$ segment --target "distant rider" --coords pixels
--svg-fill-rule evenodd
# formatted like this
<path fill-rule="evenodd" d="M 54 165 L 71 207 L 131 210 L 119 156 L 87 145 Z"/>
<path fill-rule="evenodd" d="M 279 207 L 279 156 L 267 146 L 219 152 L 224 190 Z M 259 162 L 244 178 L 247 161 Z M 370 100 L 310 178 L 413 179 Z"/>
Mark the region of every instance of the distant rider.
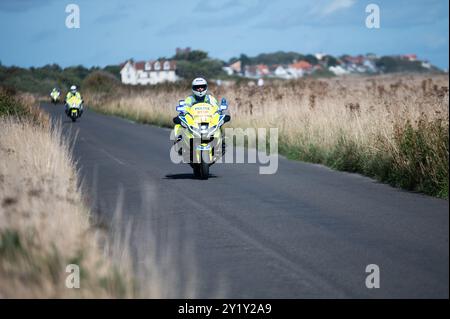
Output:
<path fill-rule="evenodd" d="M 55 95 L 59 95 L 60 92 L 59 91 L 56 87 L 54 88 L 53 88 L 50 94 L 51 98 L 52 97 Z"/>
<path fill-rule="evenodd" d="M 50 94 L 51 100 L 53 103 L 57 103 L 59 99 L 60 93 L 60 91 L 55 87 L 54 87 L 51 92 Z"/>
<path fill-rule="evenodd" d="M 68 106 L 67 101 L 71 98 L 75 96 L 79 99 L 81 100 L 80 111 L 80 118 L 83 112 L 83 101 L 81 95 L 78 91 L 78 89 L 76 85 L 72 85 L 70 88 L 70 90 L 67 94 L 65 98 L 65 111 L 67 115 L 69 110 L 69 104 Z"/>

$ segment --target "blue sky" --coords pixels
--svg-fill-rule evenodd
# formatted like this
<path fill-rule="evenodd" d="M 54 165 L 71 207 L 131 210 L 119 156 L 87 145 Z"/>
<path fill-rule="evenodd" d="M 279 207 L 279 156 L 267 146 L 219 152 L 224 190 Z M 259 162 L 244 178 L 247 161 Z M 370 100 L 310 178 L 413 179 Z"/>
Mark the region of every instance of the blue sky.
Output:
<path fill-rule="evenodd" d="M 176 47 L 189 47 L 208 51 L 210 56 L 227 60 L 242 53 L 252 56 L 261 53 L 281 50 L 305 53 L 355 54 L 372 52 L 380 55 L 410 53 L 416 53 L 420 57 L 442 68 L 448 68 L 449 52 L 449 2 L 445 0 L 410 1 L 404 0 L 316 0 L 312 1 L 288 0 L 151 0 L 68 0 L 0 0 L 0 60 L 4 65 L 41 66 L 50 63 L 57 63 L 64 66 L 81 64 L 87 66 L 117 64 L 131 57 L 138 60 L 173 56 Z M 368 29 L 365 25 L 366 14 L 365 9 L 370 2 L 380 6 L 381 29 Z M 77 4 L 80 9 L 80 29 L 68 29 L 65 25 L 66 16 L 65 7 L 71 3 Z"/>

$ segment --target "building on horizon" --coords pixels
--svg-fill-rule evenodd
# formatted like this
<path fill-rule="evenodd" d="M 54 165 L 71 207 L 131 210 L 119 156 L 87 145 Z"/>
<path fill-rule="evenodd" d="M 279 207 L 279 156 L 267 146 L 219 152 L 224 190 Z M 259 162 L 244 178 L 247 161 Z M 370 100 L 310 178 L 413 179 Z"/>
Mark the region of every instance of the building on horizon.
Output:
<path fill-rule="evenodd" d="M 167 82 L 174 82 L 178 80 L 178 76 L 176 74 L 176 61 L 172 60 L 161 59 L 157 60 L 143 61 L 134 62 L 133 60 L 129 60 L 122 64 L 122 67 L 120 71 L 122 83 L 132 85 L 152 85 Z"/>

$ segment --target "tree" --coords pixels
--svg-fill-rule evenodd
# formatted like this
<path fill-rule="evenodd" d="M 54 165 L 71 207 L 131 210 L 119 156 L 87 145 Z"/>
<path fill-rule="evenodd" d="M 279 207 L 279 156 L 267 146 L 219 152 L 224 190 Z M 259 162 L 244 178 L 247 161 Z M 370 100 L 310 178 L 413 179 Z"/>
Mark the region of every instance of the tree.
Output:
<path fill-rule="evenodd" d="M 204 51 L 198 50 L 192 50 L 194 51 L 186 52 L 179 52 L 172 58 L 179 61 L 181 61 L 199 62 L 205 59 L 208 59 L 208 53 Z"/>
<path fill-rule="evenodd" d="M 309 54 L 305 56 L 304 59 L 306 61 L 312 65 L 316 65 L 318 64 L 318 60 L 314 55 L 310 54 Z"/>
<path fill-rule="evenodd" d="M 222 71 L 223 62 L 218 60 L 205 59 L 199 62 L 193 62 L 182 60 L 184 61 L 178 61 L 176 71 L 177 75 L 183 78 L 188 79 L 192 79 L 198 77 L 211 78 L 220 76 L 224 74 L 223 69 Z"/>
<path fill-rule="evenodd" d="M 420 61 L 410 61 L 402 59 L 395 57 L 383 56 L 376 62 L 376 66 L 384 72 L 388 73 L 397 72 L 422 72 L 427 69 L 423 68 Z"/>
<path fill-rule="evenodd" d="M 120 79 L 120 71 L 121 69 L 120 65 L 108 65 L 104 67 L 103 70 L 112 74 L 118 79 Z"/>
<path fill-rule="evenodd" d="M 208 53 L 200 50 L 194 50 L 190 52 L 189 51 L 188 57 L 188 61 L 193 62 L 199 62 L 203 60 L 208 58 Z"/>
<path fill-rule="evenodd" d="M 240 58 L 234 57 L 233 57 L 229 59 L 228 63 L 229 65 L 234 63 L 240 60 L 238 59 Z"/>
<path fill-rule="evenodd" d="M 245 54 L 241 54 L 240 57 L 241 65 L 243 69 L 246 65 L 250 65 L 251 63 L 251 62 L 250 58 L 246 55 Z"/>
<path fill-rule="evenodd" d="M 337 59 L 334 56 L 328 55 L 324 57 L 326 58 L 325 59 L 327 67 L 337 66 L 339 63 Z"/>
<path fill-rule="evenodd" d="M 120 84 L 119 80 L 111 73 L 106 71 L 100 70 L 99 71 L 95 71 L 90 74 L 83 80 L 82 85 L 83 89 L 87 91 L 98 92 L 105 92 L 107 93 L 112 92 L 117 89 Z"/>

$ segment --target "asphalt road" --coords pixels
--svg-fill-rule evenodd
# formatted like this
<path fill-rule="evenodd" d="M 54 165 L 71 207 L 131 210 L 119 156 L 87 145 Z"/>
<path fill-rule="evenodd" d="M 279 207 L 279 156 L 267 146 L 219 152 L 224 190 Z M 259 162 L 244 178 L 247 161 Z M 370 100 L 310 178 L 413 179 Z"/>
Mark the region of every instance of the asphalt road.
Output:
<path fill-rule="evenodd" d="M 396 189 L 359 175 L 334 171 L 322 166 L 293 161 L 280 157 L 278 172 L 273 175 L 259 175 L 257 164 L 219 164 L 211 167 L 211 178 L 206 181 L 194 179 L 189 165 L 173 164 L 169 158 L 169 130 L 98 114 L 88 110 L 77 123 L 71 123 L 64 114 L 62 106 L 42 104 L 55 120 L 61 120 L 65 133 L 72 137 L 76 136 L 73 149 L 91 208 L 100 221 L 106 225 L 116 218 L 122 235 L 128 235 L 138 274 L 144 278 L 160 279 L 167 297 L 295 298 L 449 298 L 449 205 L 447 201 Z M 377 264 L 380 270 L 380 288 L 368 289 L 365 284 L 368 264 Z"/>

